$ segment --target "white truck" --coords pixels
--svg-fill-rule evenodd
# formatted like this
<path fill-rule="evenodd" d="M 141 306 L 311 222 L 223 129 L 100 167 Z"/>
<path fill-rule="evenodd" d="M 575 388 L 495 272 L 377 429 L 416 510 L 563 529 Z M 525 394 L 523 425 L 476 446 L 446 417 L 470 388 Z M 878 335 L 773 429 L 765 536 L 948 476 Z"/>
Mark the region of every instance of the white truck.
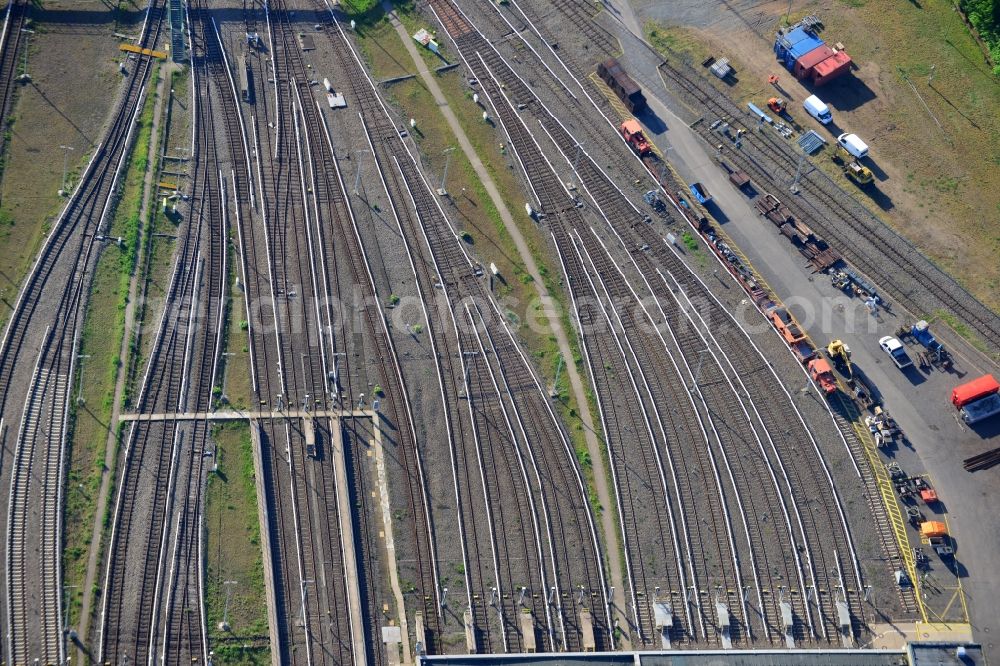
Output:
<path fill-rule="evenodd" d="M 842 133 L 837 138 L 838 144 L 856 158 L 861 159 L 867 156 L 869 151 L 869 146 L 855 134 L 851 133 Z"/>
<path fill-rule="evenodd" d="M 803 105 L 806 111 L 813 117 L 822 124 L 826 125 L 832 121 L 832 115 L 828 106 L 816 95 L 812 95 L 805 99 Z"/>

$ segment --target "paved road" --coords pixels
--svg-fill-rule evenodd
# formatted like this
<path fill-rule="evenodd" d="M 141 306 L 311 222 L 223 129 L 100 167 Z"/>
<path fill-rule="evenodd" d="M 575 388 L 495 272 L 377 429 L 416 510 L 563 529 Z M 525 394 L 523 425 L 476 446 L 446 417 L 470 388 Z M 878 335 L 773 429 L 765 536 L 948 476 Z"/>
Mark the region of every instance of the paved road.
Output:
<path fill-rule="evenodd" d="M 627 68 L 642 83 L 655 118 L 647 127 L 648 134 L 686 180 L 703 182 L 714 195 L 715 207 L 709 208 L 779 296 L 789 304 L 818 344 L 840 337 L 851 347 L 854 359 L 878 385 L 888 407 L 912 443 L 913 449 L 902 448 L 894 453 L 902 468 L 911 473 L 928 472 L 942 499 L 958 546 L 957 561 L 968 571 L 963 583 L 968 597 L 975 638 L 983 643 L 986 654 L 992 653 L 992 634 L 1000 625 L 1000 572 L 995 565 L 1000 551 L 1000 514 L 990 505 L 1000 480 L 1000 468 L 969 475 L 962 467 L 963 458 L 1000 445 L 1000 417 L 977 431 L 959 424 L 948 400 L 951 388 L 964 381 L 959 374 L 951 375 L 937 371 L 928 376 L 918 370 L 900 373 L 878 346 L 878 339 L 915 319 L 903 311 L 872 318 L 857 298 L 838 305 L 844 294 L 832 288 L 826 275 L 812 275 L 801 257 L 775 229 L 756 214 L 746 197 L 735 190 L 707 150 L 707 146 L 674 112 L 674 104 L 655 71 L 655 60 L 621 30 Z M 949 348 L 960 355 L 955 369 L 970 378 L 987 371 L 997 373 L 987 359 L 954 336 L 949 336 Z M 619 18 L 634 31 L 640 23 L 624 3 L 618 0 Z M 774 192 L 780 198 L 793 196 L 787 190 Z"/>

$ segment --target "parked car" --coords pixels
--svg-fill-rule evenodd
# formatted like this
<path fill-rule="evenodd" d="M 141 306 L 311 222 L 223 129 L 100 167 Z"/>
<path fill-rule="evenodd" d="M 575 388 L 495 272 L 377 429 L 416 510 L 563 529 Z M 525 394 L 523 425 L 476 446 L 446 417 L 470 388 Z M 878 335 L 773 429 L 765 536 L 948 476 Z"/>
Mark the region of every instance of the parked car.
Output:
<path fill-rule="evenodd" d="M 804 101 L 803 106 L 808 113 L 821 123 L 825 125 L 832 121 L 832 115 L 828 106 L 820 98 L 815 95 L 811 95 Z"/>
<path fill-rule="evenodd" d="M 900 370 L 912 366 L 912 362 L 905 350 L 901 342 L 896 338 L 892 336 L 885 336 L 879 340 L 879 345 L 892 359 L 894 363 Z"/>
<path fill-rule="evenodd" d="M 856 158 L 860 159 L 866 157 L 869 151 L 869 146 L 856 135 L 851 133 L 843 133 L 837 137 L 837 143 L 841 146 Z"/>

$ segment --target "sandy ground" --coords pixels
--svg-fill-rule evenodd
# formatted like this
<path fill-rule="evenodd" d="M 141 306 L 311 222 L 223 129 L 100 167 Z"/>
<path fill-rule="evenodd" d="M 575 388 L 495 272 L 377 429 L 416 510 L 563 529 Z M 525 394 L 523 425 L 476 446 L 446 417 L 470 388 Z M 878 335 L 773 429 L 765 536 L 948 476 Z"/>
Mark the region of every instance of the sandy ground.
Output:
<path fill-rule="evenodd" d="M 872 147 L 868 165 L 877 177 L 874 186 L 853 193 L 940 265 L 991 308 L 1000 305 L 998 269 L 992 260 L 1000 242 L 993 221 L 997 216 L 1000 179 L 997 117 L 994 112 L 998 83 L 977 60 L 977 48 L 948 2 L 895 3 L 891 14 L 879 13 L 876 3 L 827 0 L 722 0 L 715 2 L 633 0 L 635 18 L 630 27 L 641 30 L 649 19 L 671 28 L 671 37 L 698 62 L 706 55 L 731 58 L 739 79 L 729 93 L 762 106 L 775 91 L 765 82 L 769 73 L 777 74 L 795 121 L 834 142 L 838 132 L 856 132 Z M 812 91 L 803 86 L 775 61 L 771 48 L 774 34 L 789 8 L 791 21 L 813 13 L 827 24 L 822 36 L 828 43 L 842 42 L 859 67 L 854 74 Z M 823 128 L 801 109 L 801 101 L 815 92 L 832 107 L 835 122 Z M 610 3 L 609 11 L 630 22 L 619 1 Z"/>
<path fill-rule="evenodd" d="M 83 0 L 79 2 L 58 1 L 46 2 L 44 11 L 33 7 L 30 15 L 35 33 L 30 35 L 28 65 L 32 81 L 17 88 L 12 113 L 13 124 L 0 193 L 0 205 L 4 222 L 0 228 L 0 318 L 6 319 L 15 300 L 19 284 L 39 248 L 44 231 L 63 205 L 63 201 L 57 194 L 62 181 L 65 152 L 60 146 L 69 146 L 68 169 L 71 183 L 83 169 L 99 140 L 120 81 L 116 61 L 118 40 L 111 33 L 137 31 L 142 19 L 140 11 L 122 15 L 120 24 L 100 1 Z"/>

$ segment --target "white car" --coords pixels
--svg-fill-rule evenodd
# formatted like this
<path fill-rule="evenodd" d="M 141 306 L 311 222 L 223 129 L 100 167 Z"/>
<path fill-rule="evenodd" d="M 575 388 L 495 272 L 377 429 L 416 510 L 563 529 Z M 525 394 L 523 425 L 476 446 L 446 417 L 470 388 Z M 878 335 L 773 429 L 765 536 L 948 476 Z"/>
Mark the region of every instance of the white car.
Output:
<path fill-rule="evenodd" d="M 892 336 L 885 336 L 879 340 L 879 345 L 892 359 L 894 363 L 900 370 L 912 366 L 912 362 L 905 350 L 901 342 L 896 338 Z"/>

